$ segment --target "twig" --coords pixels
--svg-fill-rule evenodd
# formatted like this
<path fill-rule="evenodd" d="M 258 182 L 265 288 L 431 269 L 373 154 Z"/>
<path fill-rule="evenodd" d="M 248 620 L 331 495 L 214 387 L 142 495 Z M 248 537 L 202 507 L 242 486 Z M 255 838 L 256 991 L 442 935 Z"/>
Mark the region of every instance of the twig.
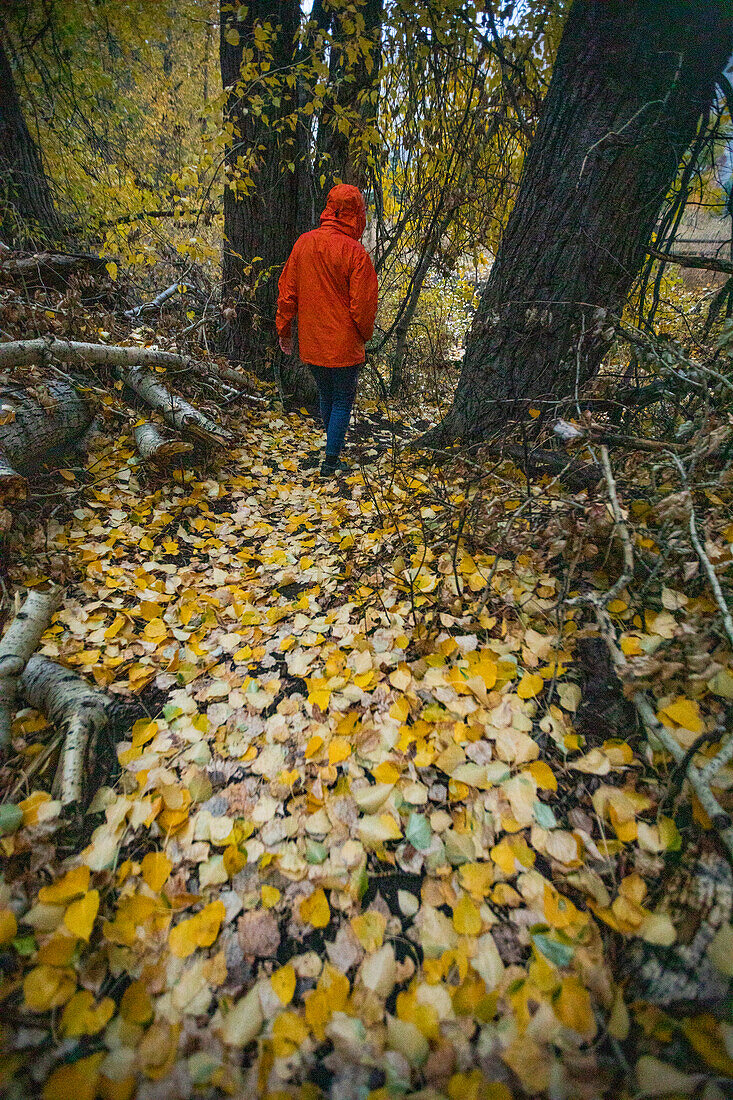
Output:
<path fill-rule="evenodd" d="M 728 639 L 733 647 L 733 620 L 718 579 L 713 566 L 700 540 L 697 528 L 694 509 L 690 495 L 690 507 L 689 530 L 692 543 L 705 570 L 721 614 Z M 673 454 L 671 456 L 689 493 L 689 488 L 686 471 L 678 457 Z"/>

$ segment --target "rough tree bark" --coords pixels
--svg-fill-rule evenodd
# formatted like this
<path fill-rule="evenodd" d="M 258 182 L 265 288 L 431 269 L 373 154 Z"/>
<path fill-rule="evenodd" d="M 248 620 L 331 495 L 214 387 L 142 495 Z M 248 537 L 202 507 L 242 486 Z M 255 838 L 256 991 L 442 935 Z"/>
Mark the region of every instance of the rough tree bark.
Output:
<path fill-rule="evenodd" d="M 337 180 L 365 189 L 369 180 L 369 139 L 362 148 L 363 132 L 376 124 L 377 112 L 378 75 L 381 63 L 381 37 L 383 0 L 365 0 L 356 17 L 363 22 L 363 32 L 358 36 L 370 42 L 369 52 L 362 50 L 354 62 L 349 59 L 347 47 L 351 36 L 347 31 L 355 21 L 352 11 L 330 12 L 334 40 L 329 59 L 329 91 L 318 121 L 316 149 L 316 184 L 323 208 L 327 193 Z M 346 123 L 340 129 L 339 121 L 344 119 Z"/>
<path fill-rule="evenodd" d="M 92 416 L 88 404 L 72 385 L 66 382 L 53 380 L 43 383 L 48 396 L 45 408 L 40 401 L 21 390 L 3 389 L 0 393 L 0 498 L 16 495 L 22 480 L 15 467 L 28 467 L 53 448 L 61 447 L 82 435 L 91 422 Z"/>
<path fill-rule="evenodd" d="M 662 5 L 654 0 L 575 0 L 568 16 L 537 132 L 526 159 L 518 195 L 471 331 L 453 407 L 433 439 L 485 438 L 535 402 L 573 395 L 576 379 L 583 383 L 597 371 L 609 340 L 607 317 L 620 312 L 642 263 L 659 212 L 731 51 L 732 10 L 730 0 L 692 0 Z"/>
<path fill-rule="evenodd" d="M 39 151 L 25 123 L 8 56 L 0 39 L 0 236 L 8 243 L 20 243 L 35 239 L 57 239 L 60 234 L 60 223 L 45 173 Z"/>
<path fill-rule="evenodd" d="M 274 318 L 279 274 L 297 235 L 299 165 L 294 131 L 281 121 L 297 112 L 296 81 L 291 89 L 284 77 L 293 64 L 300 21 L 300 5 L 289 0 L 222 0 L 220 7 L 220 58 L 223 85 L 228 95 L 224 119 L 231 132 L 226 151 L 227 178 L 224 195 L 223 301 L 229 316 L 222 329 L 222 350 L 232 359 L 256 366 L 271 360 L 275 342 Z M 242 69 L 244 51 L 254 50 L 254 63 L 268 59 L 279 80 L 277 90 L 258 79 L 250 93 L 262 98 L 261 113 L 253 112 L 245 94 L 251 81 Z M 269 24 L 273 33 L 267 52 L 255 48 L 255 31 Z"/>

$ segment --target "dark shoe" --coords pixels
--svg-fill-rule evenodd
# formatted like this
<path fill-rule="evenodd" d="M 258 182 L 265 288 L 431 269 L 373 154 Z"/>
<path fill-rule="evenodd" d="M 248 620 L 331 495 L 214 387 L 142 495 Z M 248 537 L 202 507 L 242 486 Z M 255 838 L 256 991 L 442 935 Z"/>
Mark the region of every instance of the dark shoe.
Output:
<path fill-rule="evenodd" d="M 331 477 L 338 473 L 348 472 L 351 466 L 339 459 L 334 459 L 326 456 L 321 466 L 320 472 L 322 477 Z"/>

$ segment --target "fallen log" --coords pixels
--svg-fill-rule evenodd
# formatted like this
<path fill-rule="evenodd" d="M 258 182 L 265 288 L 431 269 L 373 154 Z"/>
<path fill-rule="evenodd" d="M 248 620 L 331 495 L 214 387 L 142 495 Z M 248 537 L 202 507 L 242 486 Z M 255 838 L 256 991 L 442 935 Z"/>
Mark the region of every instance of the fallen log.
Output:
<path fill-rule="evenodd" d="M 82 395 L 69 383 L 58 379 L 43 383 L 49 402 L 42 404 L 40 400 L 21 390 L 0 390 L 0 499 L 17 492 L 24 479 L 16 467 L 27 468 L 53 448 L 60 447 L 78 438 L 88 427 L 92 419 L 91 410 Z"/>
<path fill-rule="evenodd" d="M 93 278 L 106 277 L 106 261 L 101 257 L 88 253 L 66 254 L 45 252 L 29 255 L 9 252 L 0 259 L 0 276 L 4 275 L 23 284 L 24 288 L 29 290 L 44 289 L 63 290 L 67 288 L 72 277 L 85 275 Z"/>
<path fill-rule="evenodd" d="M 42 712 L 65 737 L 54 784 L 57 795 L 63 806 L 82 803 L 84 796 L 84 772 L 87 752 L 94 738 L 108 722 L 113 701 L 107 694 L 92 686 L 76 673 L 45 657 L 32 656 L 26 665 L 20 681 L 20 690 L 27 704 Z"/>
<path fill-rule="evenodd" d="M 12 715 L 17 695 L 18 682 L 29 660 L 35 651 L 42 636 L 50 624 L 52 615 L 59 602 L 58 592 L 54 591 L 47 593 L 31 590 L 0 641 L 0 752 L 6 748 L 10 742 Z"/>
<path fill-rule="evenodd" d="M 125 371 L 118 368 L 116 372 L 130 390 L 151 408 L 160 412 L 170 426 L 200 442 L 210 445 L 218 445 L 226 443 L 231 437 L 226 431 L 180 396 L 173 394 L 157 381 L 152 373 L 143 367 L 137 366 L 131 370 Z"/>
<path fill-rule="evenodd" d="M 179 371 L 189 371 L 241 387 L 249 385 L 245 376 L 229 367 L 222 367 L 213 362 L 196 360 L 180 354 L 147 348 L 97 344 L 42 337 L 31 340 L 0 343 L 0 369 L 27 366 L 44 362 L 47 357 L 71 364 L 129 368 L 136 366 L 156 367 L 160 366 Z"/>
<path fill-rule="evenodd" d="M 194 449 L 192 444 L 181 440 L 165 439 L 157 427 L 148 421 L 135 425 L 133 432 L 135 444 L 142 460 L 157 463 L 161 463 L 179 454 L 188 453 Z"/>

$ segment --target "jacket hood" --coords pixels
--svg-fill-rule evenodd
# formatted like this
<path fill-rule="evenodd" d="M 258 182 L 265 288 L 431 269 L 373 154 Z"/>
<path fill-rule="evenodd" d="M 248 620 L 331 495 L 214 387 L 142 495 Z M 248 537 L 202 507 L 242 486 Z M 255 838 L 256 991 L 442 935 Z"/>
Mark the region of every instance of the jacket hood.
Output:
<path fill-rule="evenodd" d="M 339 184 L 329 190 L 326 207 L 320 218 L 321 226 L 335 228 L 357 240 L 361 238 L 366 225 L 366 209 L 364 197 L 359 189 L 353 185 Z"/>

